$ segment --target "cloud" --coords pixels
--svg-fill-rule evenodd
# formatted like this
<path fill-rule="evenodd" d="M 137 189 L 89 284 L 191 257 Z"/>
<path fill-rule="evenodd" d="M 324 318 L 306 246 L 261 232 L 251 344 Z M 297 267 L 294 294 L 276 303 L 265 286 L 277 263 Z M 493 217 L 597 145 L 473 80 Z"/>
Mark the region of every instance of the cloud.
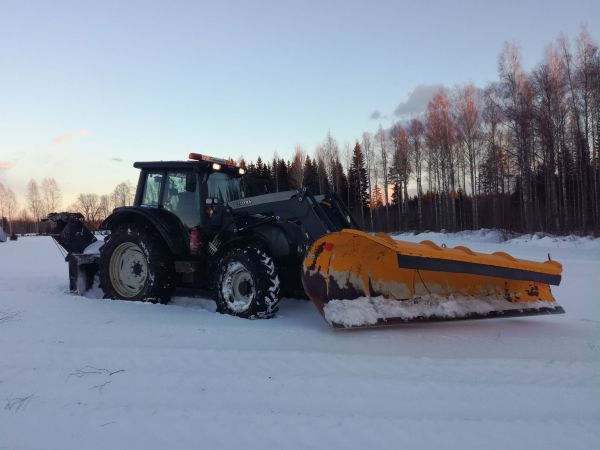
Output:
<path fill-rule="evenodd" d="M 52 139 L 52 144 L 56 145 L 60 145 L 65 144 L 71 141 L 78 139 L 86 138 L 92 136 L 92 132 L 86 129 L 81 129 L 70 132 L 57 136 Z"/>
<path fill-rule="evenodd" d="M 398 104 L 394 111 L 394 114 L 399 117 L 410 117 L 419 115 L 425 112 L 427 108 L 427 105 L 439 89 L 444 87 L 441 85 L 438 84 L 434 85 L 417 85 L 409 95 L 407 100 Z"/>
<path fill-rule="evenodd" d="M 114 157 L 110 159 L 112 160 L 110 161 L 117 162 L 123 162 L 123 159 L 122 158 Z"/>
<path fill-rule="evenodd" d="M 381 114 L 380 111 L 376 110 L 370 114 L 370 119 L 375 120 L 379 119 L 381 118 Z"/>
<path fill-rule="evenodd" d="M 0 161 L 0 171 L 8 170 L 11 169 L 14 165 L 14 163 L 9 161 Z"/>

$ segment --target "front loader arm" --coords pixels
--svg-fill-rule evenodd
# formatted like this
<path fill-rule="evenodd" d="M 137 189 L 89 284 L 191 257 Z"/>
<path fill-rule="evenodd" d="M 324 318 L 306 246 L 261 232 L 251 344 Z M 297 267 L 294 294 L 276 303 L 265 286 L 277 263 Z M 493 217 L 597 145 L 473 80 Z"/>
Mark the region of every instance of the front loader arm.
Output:
<path fill-rule="evenodd" d="M 309 241 L 312 242 L 325 235 L 346 228 L 358 228 L 343 205 L 335 195 L 313 196 L 308 189 L 304 188 L 299 190 L 292 190 L 246 198 L 229 202 L 228 206 L 234 217 L 246 217 L 256 215 L 271 217 L 278 221 L 294 221 L 301 225 Z"/>

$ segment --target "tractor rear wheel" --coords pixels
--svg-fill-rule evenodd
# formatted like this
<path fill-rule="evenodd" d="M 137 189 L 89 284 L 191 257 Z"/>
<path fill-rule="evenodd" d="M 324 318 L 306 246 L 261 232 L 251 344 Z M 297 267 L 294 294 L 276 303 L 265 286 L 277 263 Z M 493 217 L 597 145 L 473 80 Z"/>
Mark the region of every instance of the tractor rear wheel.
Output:
<path fill-rule="evenodd" d="M 156 302 L 161 303 L 167 303 L 174 289 L 173 264 L 170 253 L 159 236 L 145 226 L 120 226 L 113 231 L 107 239 L 101 251 L 100 262 L 100 285 L 106 298 Z"/>
<path fill-rule="evenodd" d="M 269 318 L 275 314 L 280 297 L 279 279 L 277 269 L 271 257 L 261 249 L 254 247 L 245 247 L 229 250 L 218 263 L 216 286 L 216 296 L 217 310 L 223 313 L 250 319 Z"/>

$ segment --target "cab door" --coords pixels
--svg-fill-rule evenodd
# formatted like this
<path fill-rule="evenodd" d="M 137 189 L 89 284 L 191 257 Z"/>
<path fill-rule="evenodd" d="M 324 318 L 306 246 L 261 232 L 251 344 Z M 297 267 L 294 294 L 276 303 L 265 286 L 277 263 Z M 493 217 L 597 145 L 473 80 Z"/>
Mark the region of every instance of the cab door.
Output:
<path fill-rule="evenodd" d="M 202 225 L 198 176 L 193 170 L 178 170 L 176 171 L 167 171 L 166 173 L 161 204 L 164 209 L 170 211 L 178 217 L 186 228 L 190 229 Z"/>

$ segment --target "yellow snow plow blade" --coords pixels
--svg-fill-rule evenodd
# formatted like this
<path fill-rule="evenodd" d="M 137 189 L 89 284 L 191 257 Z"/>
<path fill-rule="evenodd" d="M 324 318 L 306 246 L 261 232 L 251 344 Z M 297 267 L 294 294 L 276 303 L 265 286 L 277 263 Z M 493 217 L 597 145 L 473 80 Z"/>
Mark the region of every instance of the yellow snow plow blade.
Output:
<path fill-rule="evenodd" d="M 555 302 L 549 286 L 560 284 L 562 265 L 555 261 L 536 262 L 514 258 L 503 252 L 488 254 L 474 252 L 463 246 L 451 248 L 441 247 L 430 241 L 415 243 L 394 240 L 384 233 L 370 234 L 357 230 L 345 229 L 324 236 L 314 242 L 303 262 L 302 279 L 305 291 L 327 321 L 335 327 L 353 328 L 385 325 L 402 322 L 468 319 L 564 313 L 564 309 Z"/>

